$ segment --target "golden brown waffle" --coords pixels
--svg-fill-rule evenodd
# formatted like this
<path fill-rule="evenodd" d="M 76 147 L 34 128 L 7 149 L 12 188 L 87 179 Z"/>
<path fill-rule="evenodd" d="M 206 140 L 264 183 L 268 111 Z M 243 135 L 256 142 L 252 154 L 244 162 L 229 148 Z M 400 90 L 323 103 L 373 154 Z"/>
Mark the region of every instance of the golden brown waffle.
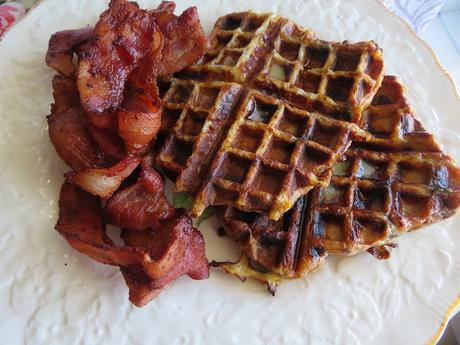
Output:
<path fill-rule="evenodd" d="M 439 220 L 451 216 L 460 205 L 460 172 L 451 158 L 441 152 L 432 135 L 426 132 L 414 116 L 404 97 L 403 88 L 395 77 L 386 77 L 372 104 L 366 112 L 364 123 L 374 136 L 366 143 L 353 143 L 342 159 L 333 166 L 331 182 L 328 187 L 318 187 L 296 202 L 293 208 L 276 223 L 264 215 L 243 212 L 233 208 L 220 209 L 226 232 L 240 242 L 243 254 L 248 257 L 238 264 L 222 264 L 226 270 L 241 277 L 250 276 L 266 281 L 273 291 L 273 285 L 282 278 L 295 278 L 312 271 L 320 265 L 328 254 L 351 255 L 367 250 L 379 257 L 389 256 L 383 246 L 391 243 L 394 238 L 402 233 Z"/>
<path fill-rule="evenodd" d="M 373 42 L 362 42 L 357 44 L 324 42 L 315 39 L 313 34 L 288 20 L 274 15 L 244 12 L 227 15 L 218 20 L 211 35 L 211 47 L 202 64 L 190 68 L 179 75 L 187 80 L 174 79 L 163 97 L 165 127 L 171 127 L 158 157 L 159 165 L 176 177 L 176 191 L 184 191 L 195 195 L 195 200 L 192 215 L 197 217 L 210 205 L 232 205 L 242 210 L 269 214 L 270 219 L 278 219 L 291 208 L 295 201 L 314 187 L 328 184 L 329 173 L 325 172 L 345 152 L 352 140 L 363 141 L 370 136 L 359 127 L 363 107 L 369 104 L 383 77 L 383 62 L 381 52 Z M 201 108 L 198 117 L 201 121 L 193 120 L 187 113 L 197 113 L 196 104 L 200 98 L 206 99 L 206 107 Z M 214 88 L 214 84 L 240 91 L 225 95 Z M 310 88 L 313 78 L 318 85 Z"/>
<path fill-rule="evenodd" d="M 344 153 L 352 140 L 361 140 L 367 136 L 358 126 L 293 107 L 273 97 L 235 83 L 186 81 L 173 79 L 163 98 L 164 124 L 163 132 L 167 134 L 158 154 L 157 161 L 170 175 L 176 177 L 176 192 L 196 193 L 193 212 L 197 217 L 208 205 L 233 205 L 245 211 L 267 212 L 271 218 L 278 219 L 285 211 L 291 208 L 296 199 L 305 194 L 315 186 L 328 184 L 330 175 L 327 171 Z"/>

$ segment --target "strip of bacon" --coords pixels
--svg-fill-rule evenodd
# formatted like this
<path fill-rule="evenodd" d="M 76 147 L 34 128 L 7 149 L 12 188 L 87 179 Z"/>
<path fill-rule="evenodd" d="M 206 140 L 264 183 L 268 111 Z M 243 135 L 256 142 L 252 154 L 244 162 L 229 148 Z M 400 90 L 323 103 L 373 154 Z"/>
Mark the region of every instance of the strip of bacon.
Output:
<path fill-rule="evenodd" d="M 50 37 L 46 60 L 47 65 L 56 70 L 61 75 L 69 78 L 75 76 L 76 72 L 76 67 L 73 61 L 73 55 L 81 44 L 82 44 L 89 40 L 94 35 L 94 29 L 91 27 L 87 27 L 75 30 L 66 30 L 57 32 Z"/>
<path fill-rule="evenodd" d="M 94 126 L 91 122 L 87 124 L 87 129 L 91 137 L 97 145 L 104 155 L 112 158 L 116 160 L 121 160 L 127 156 L 126 149 L 125 151 L 123 140 L 119 137 L 117 128 L 114 130 L 110 128 L 107 129 Z"/>
<path fill-rule="evenodd" d="M 191 219 L 183 214 L 178 214 L 165 221 L 161 227 L 151 232 L 134 232 L 142 235 L 142 237 L 133 236 L 131 231 L 125 231 L 124 238 L 127 246 L 118 246 L 107 236 L 100 203 L 98 198 L 84 191 L 77 186 L 66 181 L 62 186 L 59 203 L 59 216 L 56 229 L 68 242 L 75 249 L 102 263 L 120 266 L 133 272 L 141 272 L 149 278 L 148 286 L 149 290 L 156 290 L 164 288 L 169 282 L 186 273 L 193 279 L 206 279 L 209 275 L 209 265 L 204 252 L 204 241 L 200 232 L 192 227 Z M 156 294 L 143 290 L 144 302 L 146 296 L 151 297 Z M 144 238 L 144 233 L 149 236 Z M 141 244 L 140 240 L 146 241 Z"/>
<path fill-rule="evenodd" d="M 83 108 L 87 112 L 103 112 L 107 110 L 116 108 L 122 103 L 125 84 L 131 72 L 146 55 L 161 48 L 162 42 L 162 35 L 155 23 L 154 17 L 146 11 L 139 8 L 137 4 L 123 0 L 112 0 L 109 5 L 109 9 L 102 13 L 98 22 L 95 27 L 95 33 L 96 37 L 84 45 L 79 50 L 79 66 L 77 82 Z"/>
<path fill-rule="evenodd" d="M 130 186 L 117 192 L 112 198 L 107 201 L 105 208 L 105 215 L 108 223 L 112 224 L 121 228 L 126 228 L 134 230 L 145 230 L 149 228 L 153 228 L 162 227 L 161 222 L 171 217 L 175 211 L 171 204 L 167 200 L 163 192 L 164 188 L 164 182 L 161 176 L 153 169 L 142 163 L 142 172 L 137 182 Z"/>
<path fill-rule="evenodd" d="M 132 86 L 127 89 L 125 100 L 117 114 L 118 120 L 118 133 L 123 140 L 128 153 L 138 155 L 143 153 L 148 148 L 151 141 L 156 137 L 161 125 L 161 103 L 158 90 L 155 82 L 150 89 L 150 93 Z"/>
<path fill-rule="evenodd" d="M 97 147 L 89 135 L 84 123 L 84 116 L 80 108 L 78 93 L 74 80 L 59 76 L 55 76 L 53 80 L 53 87 L 54 103 L 51 108 L 52 114 L 47 117 L 49 129 L 49 137 L 58 154 L 65 163 L 75 171 L 79 171 L 85 169 L 99 167 L 105 165 L 105 161 Z"/>
<path fill-rule="evenodd" d="M 128 157 L 111 167 L 107 168 L 96 168 L 88 169 L 78 172 L 71 172 L 66 174 L 65 177 L 68 181 L 76 184 L 86 191 L 96 196 L 106 199 L 111 197 L 120 186 L 125 179 L 134 171 L 141 161 L 141 158 L 133 157 Z"/>
<path fill-rule="evenodd" d="M 163 1 L 157 9 L 151 12 L 156 19 L 164 38 L 164 42 L 160 55 L 156 52 L 145 57 L 138 68 L 133 73 L 133 79 L 143 79 L 151 84 L 156 83 L 156 78 L 169 76 L 197 62 L 203 55 L 209 44 L 209 42 L 201 26 L 196 7 L 191 7 L 186 10 L 179 16 L 173 14 L 175 7 L 174 3 Z"/>

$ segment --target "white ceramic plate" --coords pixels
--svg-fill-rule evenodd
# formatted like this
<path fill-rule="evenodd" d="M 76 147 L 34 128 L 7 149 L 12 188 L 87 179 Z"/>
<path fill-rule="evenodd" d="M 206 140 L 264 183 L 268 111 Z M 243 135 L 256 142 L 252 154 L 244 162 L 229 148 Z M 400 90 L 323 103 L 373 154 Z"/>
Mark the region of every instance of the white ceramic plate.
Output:
<path fill-rule="evenodd" d="M 127 290 L 118 269 L 95 263 L 71 249 L 53 229 L 56 218 L 56 202 L 65 169 L 48 140 L 45 116 L 50 111 L 52 71 L 43 64 L 49 36 L 56 31 L 95 23 L 99 14 L 108 4 L 102 0 L 46 0 L 34 9 L 4 37 L 0 46 L 0 344 L 244 344 L 420 344 L 437 340 L 450 311 L 460 299 L 460 216 L 402 237 L 390 260 L 382 262 L 365 253 L 351 258 L 331 258 L 324 267 L 307 278 L 282 284 L 275 298 L 268 294 L 263 286 L 253 282 L 240 283 L 237 279 L 213 269 L 211 279 L 197 282 L 184 277 L 177 280 L 158 298 L 140 310 L 128 303 Z M 387 73 L 398 75 L 408 87 L 410 101 L 426 127 L 435 133 L 449 153 L 458 159 L 460 155 L 460 123 L 458 116 L 460 101 L 448 76 L 443 72 L 429 48 L 404 24 L 376 1 L 300 0 L 253 1 L 249 0 L 192 0 L 178 2 L 178 11 L 197 3 L 204 27 L 209 31 L 216 18 L 228 12 L 248 9 L 276 12 L 314 30 L 324 39 L 353 41 L 373 39 L 384 49 Z M 236 259 L 238 254 L 233 241 L 215 235 L 216 221 L 210 218 L 200 227 L 206 237 L 207 253 L 210 259 Z M 141 6 L 154 7 L 157 2 L 141 1 Z"/>

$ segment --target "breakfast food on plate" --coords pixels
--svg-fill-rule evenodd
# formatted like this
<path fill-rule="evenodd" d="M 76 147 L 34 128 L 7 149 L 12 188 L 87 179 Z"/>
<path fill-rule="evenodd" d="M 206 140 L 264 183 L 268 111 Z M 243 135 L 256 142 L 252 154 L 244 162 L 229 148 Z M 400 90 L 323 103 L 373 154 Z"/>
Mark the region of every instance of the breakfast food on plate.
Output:
<path fill-rule="evenodd" d="M 273 295 L 280 280 L 300 277 L 320 267 L 329 255 L 352 255 L 366 251 L 379 258 L 389 258 L 388 246 L 395 246 L 394 239 L 401 234 L 452 215 L 460 205 L 460 171 L 415 117 L 405 98 L 404 89 L 396 77 L 384 76 L 382 50 L 373 42 L 328 42 L 317 39 L 314 34 L 289 20 L 270 13 L 245 12 L 228 14 L 218 19 L 208 41 L 202 30 L 196 8 L 189 8 L 179 16 L 174 15 L 175 4 L 166 1 L 154 10 L 143 10 L 134 2 L 112 0 L 94 28 L 61 31 L 51 37 L 45 62 L 59 73 L 53 79 L 53 102 L 48 120 L 50 139 L 61 159 L 71 168 L 61 189 L 57 230 L 72 247 L 99 262 L 119 267 L 129 288 L 129 298 L 136 306 L 142 306 L 158 295 L 171 281 L 184 274 L 194 279 L 206 279 L 209 274 L 209 264 L 205 255 L 203 238 L 184 209 L 176 210 L 166 198 L 160 169 L 175 182 L 175 191 L 189 193 L 193 198 L 192 216 L 199 217 L 208 206 L 214 206 L 225 232 L 239 243 L 243 257 L 236 263 L 212 263 L 243 279 L 251 277 L 266 283 Z M 124 245 L 119 245 L 107 235 L 108 224 L 119 227 Z"/>
<path fill-rule="evenodd" d="M 200 59 L 204 53 L 208 41 L 202 30 L 195 8 L 189 8 L 180 16 L 174 16 L 175 4 L 166 1 L 153 11 L 141 10 L 136 3 L 120 0 L 113 0 L 94 28 L 88 28 L 58 32 L 51 37 L 46 62 L 59 73 L 53 80 L 54 103 L 48 118 L 50 139 L 60 157 L 73 170 L 66 174 L 59 201 L 59 216 L 56 228 L 72 247 L 99 262 L 119 266 L 129 288 L 129 299 L 138 306 L 146 304 L 172 281 L 184 273 L 193 279 L 206 279 L 209 274 L 209 265 L 204 252 L 204 241 L 200 232 L 193 227 L 191 219 L 182 210 L 175 210 L 165 197 L 163 178 L 154 168 L 148 153 L 160 128 L 161 120 L 161 107 L 156 80 L 178 71 Z M 107 234 L 106 224 L 111 224 L 120 228 L 124 245 L 117 245 Z"/>
<path fill-rule="evenodd" d="M 406 101 L 403 87 L 395 77 L 386 76 L 372 103 L 364 112 L 361 125 L 372 134 L 370 141 L 353 143 L 342 159 L 333 166 L 331 182 L 327 187 L 318 187 L 296 202 L 293 208 L 277 222 L 270 220 L 266 215 L 244 212 L 234 208 L 222 208 L 219 213 L 226 232 L 238 241 L 245 256 L 237 264 L 227 263 L 220 264 L 225 270 L 242 278 L 252 277 L 267 283 L 269 290 L 273 292 L 278 282 L 285 278 L 290 279 L 302 276 L 318 268 L 329 254 L 342 255 L 353 255 L 366 250 L 378 258 L 386 258 L 390 255 L 385 247 L 393 245 L 395 237 L 403 233 L 451 216 L 460 205 L 460 172 L 450 157 L 442 153 L 433 136 L 425 131 Z"/>
<path fill-rule="evenodd" d="M 242 210 L 267 213 L 271 219 L 277 220 L 290 209 L 296 200 L 314 187 L 328 184 L 327 170 L 345 151 L 353 140 L 364 141 L 368 136 L 358 126 L 363 108 L 370 103 L 383 78 L 383 60 L 381 50 L 372 42 L 361 42 L 356 44 L 327 42 L 316 39 L 313 33 L 298 26 L 289 20 L 269 13 L 242 12 L 230 14 L 218 19 L 211 34 L 211 45 L 202 63 L 191 67 L 178 74 L 163 98 L 165 113 L 178 117 L 177 128 L 172 128 L 159 157 L 159 164 L 166 169 L 172 165 L 183 167 L 176 170 L 176 190 L 191 193 L 195 198 L 192 216 L 199 216 L 207 206 L 220 205 L 234 206 Z M 229 94 L 219 93 L 222 88 L 242 89 Z M 192 148 L 191 136 L 196 136 L 197 145 Z M 196 155 L 208 155 L 195 163 Z M 197 179 L 201 173 L 203 183 L 197 186 Z M 222 111 L 223 106 L 232 109 L 231 113 Z M 234 86 L 221 83 L 234 82 Z M 213 124 L 219 120 L 219 128 Z"/>

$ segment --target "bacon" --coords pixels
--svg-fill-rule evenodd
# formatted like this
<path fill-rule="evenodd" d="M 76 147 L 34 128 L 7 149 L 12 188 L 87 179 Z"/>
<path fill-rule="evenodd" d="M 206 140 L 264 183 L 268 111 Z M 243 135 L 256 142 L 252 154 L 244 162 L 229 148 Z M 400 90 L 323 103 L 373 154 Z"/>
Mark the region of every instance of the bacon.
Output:
<path fill-rule="evenodd" d="M 123 231 L 123 236 L 126 246 L 118 246 L 107 236 L 100 203 L 97 197 L 93 196 L 71 183 L 65 181 L 61 190 L 59 204 L 59 217 L 55 228 L 67 241 L 75 249 L 102 263 L 120 266 L 125 274 L 129 287 L 134 290 L 130 293 L 130 298 L 134 304 L 141 306 L 152 298 L 163 288 L 173 280 L 182 275 L 187 274 L 193 279 L 206 279 L 209 275 L 209 265 L 204 252 L 204 241 L 200 232 L 193 228 L 191 219 L 183 214 L 176 214 L 167 220 L 157 229 L 141 232 Z M 144 281 L 139 280 L 140 276 L 144 277 Z"/>
<path fill-rule="evenodd" d="M 78 172 L 71 172 L 65 175 L 66 179 L 70 182 L 74 183 L 84 190 L 96 196 L 106 199 L 112 196 L 115 191 L 119 188 L 122 183 L 136 168 L 142 159 L 135 157 L 129 157 L 108 168 L 96 168 L 88 169 Z"/>
<path fill-rule="evenodd" d="M 84 124 L 84 116 L 80 108 L 78 93 L 74 80 L 58 76 L 53 77 L 53 89 L 54 103 L 51 108 L 52 112 L 47 118 L 48 122 L 49 137 L 57 153 L 64 162 L 75 171 L 79 171 L 85 169 L 98 167 L 105 164 L 104 158 L 91 138 Z"/>
<path fill-rule="evenodd" d="M 126 157 L 128 155 L 125 151 L 123 140 L 118 136 L 118 130 L 100 128 L 95 126 L 91 123 L 87 124 L 87 129 L 91 137 L 105 156 L 110 157 L 116 160 L 120 160 Z"/>
<path fill-rule="evenodd" d="M 55 75 L 52 81 L 54 102 L 51 106 L 51 113 L 60 113 L 68 110 L 72 108 L 79 108 L 79 96 L 75 81 L 72 79 L 61 77 L 63 76 Z"/>
<path fill-rule="evenodd" d="M 151 84 L 155 83 L 158 77 L 167 77 L 197 62 L 203 55 L 209 44 L 208 40 L 202 29 L 196 7 L 191 7 L 186 10 L 179 16 L 173 14 L 175 6 L 172 2 L 163 1 L 157 9 L 151 12 L 156 19 L 158 25 L 163 35 L 164 40 L 160 55 L 156 52 L 145 57 L 138 68 L 133 73 L 133 79 L 142 79 L 146 80 Z"/>
<path fill-rule="evenodd" d="M 123 0 L 112 0 L 109 5 L 109 9 L 102 13 L 98 22 L 95 27 L 95 37 L 90 41 L 80 48 L 79 56 L 80 58 L 77 82 L 83 108 L 87 112 L 101 112 L 118 107 L 122 101 L 125 84 L 131 72 L 146 55 L 161 48 L 162 42 L 162 36 L 155 23 L 154 17 L 146 11 L 139 9 L 137 4 Z"/>
<path fill-rule="evenodd" d="M 95 144 L 91 139 L 84 125 L 83 119 L 83 115 L 80 109 L 76 108 L 72 108 L 64 112 L 52 114 L 47 117 L 49 130 L 49 137 L 56 151 L 62 160 L 74 171 L 80 171 L 85 169 L 99 167 L 105 165 L 103 158 Z"/>
<path fill-rule="evenodd" d="M 121 108 L 117 113 L 118 119 L 118 131 L 119 135 L 123 140 L 128 153 L 133 154 L 142 154 L 148 147 L 151 141 L 156 137 L 161 125 L 161 102 L 159 98 L 159 93 L 155 83 L 150 92 L 145 92 L 141 89 L 138 89 L 133 86 L 129 88 L 128 95 L 124 98 L 126 99 Z"/>
<path fill-rule="evenodd" d="M 61 75 L 69 78 L 74 76 L 76 72 L 76 67 L 73 61 L 73 54 L 77 51 L 78 47 L 90 39 L 94 33 L 94 29 L 91 27 L 86 27 L 75 30 L 66 30 L 58 32 L 52 35 L 49 41 L 48 50 L 46 56 L 46 61 L 47 65 L 56 70 Z"/>
<path fill-rule="evenodd" d="M 128 228 L 134 230 L 142 230 L 159 227 L 162 221 L 171 217 L 174 213 L 174 209 L 169 203 L 163 193 L 164 185 L 162 177 L 154 170 L 143 164 L 141 175 L 136 183 L 116 193 L 112 198 L 107 201 L 105 208 L 105 214 L 106 218 L 109 223 L 122 228 Z"/>

